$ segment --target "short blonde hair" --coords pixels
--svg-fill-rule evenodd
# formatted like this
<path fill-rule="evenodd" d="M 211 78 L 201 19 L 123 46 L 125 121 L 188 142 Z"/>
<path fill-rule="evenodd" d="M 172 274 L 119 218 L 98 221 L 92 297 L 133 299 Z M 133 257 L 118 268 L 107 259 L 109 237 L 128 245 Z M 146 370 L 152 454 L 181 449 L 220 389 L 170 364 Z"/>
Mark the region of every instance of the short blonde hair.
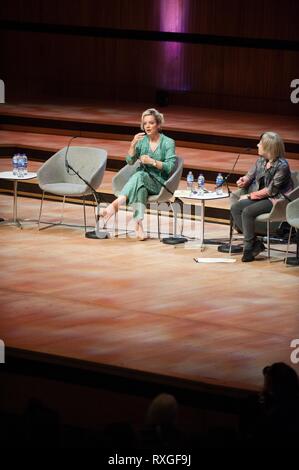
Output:
<path fill-rule="evenodd" d="M 145 117 L 149 115 L 154 116 L 156 121 L 159 126 L 162 126 L 164 122 L 164 115 L 154 108 L 149 108 L 142 113 L 141 122 L 141 127 L 142 131 L 144 129 L 143 125 L 143 121 Z"/>
<path fill-rule="evenodd" d="M 274 160 L 280 157 L 283 158 L 285 157 L 285 148 L 284 143 L 282 139 L 279 134 L 271 131 L 267 131 L 261 135 L 260 141 L 261 141 L 264 150 L 269 153 Z"/>

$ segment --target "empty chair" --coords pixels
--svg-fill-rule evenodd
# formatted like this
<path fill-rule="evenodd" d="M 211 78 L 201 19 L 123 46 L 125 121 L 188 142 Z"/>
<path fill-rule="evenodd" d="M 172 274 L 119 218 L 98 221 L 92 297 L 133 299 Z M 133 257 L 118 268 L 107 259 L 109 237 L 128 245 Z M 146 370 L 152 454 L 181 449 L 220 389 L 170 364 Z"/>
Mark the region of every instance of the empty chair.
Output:
<path fill-rule="evenodd" d="M 286 259 L 285 257 L 286 264 L 291 265 L 299 265 L 299 196 L 298 198 L 288 204 L 286 210 L 286 219 L 290 226 L 290 231 L 287 248 Z M 292 230 L 293 226 L 294 227 L 296 231 L 297 247 L 296 253 L 296 257 L 292 257 L 288 258 L 289 247 L 291 238 Z"/>
<path fill-rule="evenodd" d="M 63 205 L 62 214 L 60 222 L 48 224 L 45 228 L 55 225 L 62 224 L 65 199 L 67 197 L 83 197 L 94 193 L 90 187 L 96 190 L 102 182 L 106 166 L 107 158 L 107 153 L 105 149 L 74 146 L 70 146 L 68 152 L 66 147 L 60 150 L 44 163 L 38 172 L 37 175 L 39 185 L 43 192 L 41 202 L 38 223 L 38 227 L 40 230 L 40 224 L 45 222 L 41 222 L 41 217 L 44 197 L 45 193 L 63 196 Z M 67 161 L 74 169 L 86 182 L 82 180 L 71 169 L 67 170 L 66 157 L 67 152 Z M 85 231 L 86 233 L 86 222 L 85 197 L 83 200 L 84 220 Z"/>
<path fill-rule="evenodd" d="M 160 217 L 159 204 L 166 203 L 172 207 L 171 200 L 173 196 L 172 194 L 178 187 L 182 176 L 183 168 L 183 161 L 181 157 L 176 157 L 176 163 L 174 168 L 169 178 L 165 183 L 165 186 L 170 190 L 169 192 L 166 188 L 162 186 L 159 194 L 149 196 L 147 202 L 149 204 L 157 204 L 158 235 L 160 239 Z M 131 176 L 135 173 L 136 169 L 139 165 L 138 160 L 135 164 L 131 165 L 125 165 L 114 177 L 112 181 L 113 193 L 117 196 L 119 196 L 120 192 Z"/>

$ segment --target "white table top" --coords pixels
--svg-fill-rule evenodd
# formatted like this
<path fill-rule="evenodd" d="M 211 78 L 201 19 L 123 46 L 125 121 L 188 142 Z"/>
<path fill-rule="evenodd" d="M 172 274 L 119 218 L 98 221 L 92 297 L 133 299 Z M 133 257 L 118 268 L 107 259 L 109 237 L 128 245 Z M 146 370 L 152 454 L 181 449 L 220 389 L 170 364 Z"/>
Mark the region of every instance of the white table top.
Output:
<path fill-rule="evenodd" d="M 203 194 L 193 193 L 191 195 L 189 190 L 176 190 L 174 193 L 174 197 L 176 197 L 182 199 L 204 200 L 214 200 L 218 199 L 227 198 L 229 197 L 229 195 L 226 191 L 221 194 L 216 194 L 216 192 L 207 192 Z"/>
<path fill-rule="evenodd" d="M 16 180 L 20 181 L 23 180 L 27 180 L 35 178 L 37 175 L 37 173 L 32 172 L 28 172 L 28 174 L 24 176 L 21 177 L 21 176 L 14 175 L 12 171 L 6 171 L 4 172 L 0 172 L 0 178 L 3 179 Z"/>

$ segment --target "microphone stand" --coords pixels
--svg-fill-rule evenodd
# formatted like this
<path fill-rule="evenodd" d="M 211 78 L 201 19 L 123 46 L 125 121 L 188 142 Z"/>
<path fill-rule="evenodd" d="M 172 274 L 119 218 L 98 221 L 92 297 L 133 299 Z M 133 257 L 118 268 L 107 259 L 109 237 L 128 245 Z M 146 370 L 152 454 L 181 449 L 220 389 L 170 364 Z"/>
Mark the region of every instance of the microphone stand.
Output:
<path fill-rule="evenodd" d="M 172 195 L 174 195 L 174 193 L 163 183 L 157 178 L 149 172 L 145 164 L 144 165 L 140 159 L 138 159 L 139 162 L 142 169 L 154 180 L 160 184 Z"/>
<path fill-rule="evenodd" d="M 68 174 L 69 174 L 69 170 L 70 168 L 67 158 L 68 153 L 71 142 L 75 139 L 79 137 L 80 136 L 74 136 L 69 139 L 69 140 L 65 154 L 65 167 Z"/>
<path fill-rule="evenodd" d="M 238 162 L 241 155 L 241 153 L 239 153 L 236 158 L 232 168 L 230 172 L 224 177 L 224 182 L 226 186 L 228 194 L 229 198 L 232 192 L 228 184 L 228 181 L 232 174 Z M 218 248 L 218 251 L 223 252 L 227 252 L 231 253 L 231 244 L 229 243 L 227 244 L 220 244 Z M 230 240 L 233 229 L 233 222 L 231 214 L 230 215 Z M 242 250 L 239 246 L 235 248 L 235 252 L 241 252 Z M 243 153 L 248 153 L 249 150 L 250 152 L 250 148 L 246 148 Z M 216 188 L 218 187 L 220 186 L 216 186 Z"/>
<path fill-rule="evenodd" d="M 228 181 L 232 174 L 236 166 L 241 155 L 241 153 L 240 152 L 237 156 L 237 157 L 230 172 L 224 177 L 224 182 L 226 186 L 229 197 L 231 193 L 230 187 L 229 189 Z M 251 148 L 246 148 L 244 152 L 247 153 L 250 149 Z M 215 186 L 218 187 L 220 186 Z"/>
<path fill-rule="evenodd" d="M 104 239 L 109 238 L 109 233 L 106 231 L 100 231 L 99 228 L 99 211 L 100 201 L 98 193 L 96 191 L 91 184 L 74 169 L 72 165 L 68 162 L 67 155 L 70 145 L 73 139 L 74 139 L 80 136 L 73 136 L 69 141 L 65 155 L 65 165 L 67 173 L 69 174 L 69 170 L 73 171 L 73 173 L 77 175 L 79 178 L 81 180 L 89 187 L 92 192 L 93 195 L 96 203 L 96 219 L 95 230 L 93 231 L 86 232 L 85 235 L 86 238 L 99 239 Z"/>
<path fill-rule="evenodd" d="M 224 181 L 221 185 L 222 187 L 223 183 L 226 185 L 226 186 L 229 197 L 231 193 L 232 192 L 229 187 L 228 182 L 236 166 L 241 155 L 241 153 L 239 153 L 234 163 L 232 168 L 228 174 L 224 177 Z M 244 153 L 248 153 L 249 150 L 250 152 L 250 148 L 246 148 L 244 151 Z M 217 185 L 216 188 L 220 187 L 220 185 Z"/>

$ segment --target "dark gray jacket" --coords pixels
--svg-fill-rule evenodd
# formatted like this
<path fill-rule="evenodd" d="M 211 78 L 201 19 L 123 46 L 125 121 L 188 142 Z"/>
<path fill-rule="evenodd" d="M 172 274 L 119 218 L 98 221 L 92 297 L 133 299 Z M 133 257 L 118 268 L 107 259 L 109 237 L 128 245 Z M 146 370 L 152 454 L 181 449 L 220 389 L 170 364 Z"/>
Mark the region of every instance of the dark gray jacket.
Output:
<path fill-rule="evenodd" d="M 270 198 L 277 199 L 282 197 L 282 195 L 293 189 L 293 184 L 290 169 L 287 160 L 282 158 L 278 158 L 269 169 L 266 169 L 267 160 L 262 157 L 259 157 L 256 162 L 246 175 L 246 179 L 248 180 L 248 192 L 253 192 L 261 189 L 260 184 L 263 177 L 264 179 L 264 186 L 267 190 Z"/>

